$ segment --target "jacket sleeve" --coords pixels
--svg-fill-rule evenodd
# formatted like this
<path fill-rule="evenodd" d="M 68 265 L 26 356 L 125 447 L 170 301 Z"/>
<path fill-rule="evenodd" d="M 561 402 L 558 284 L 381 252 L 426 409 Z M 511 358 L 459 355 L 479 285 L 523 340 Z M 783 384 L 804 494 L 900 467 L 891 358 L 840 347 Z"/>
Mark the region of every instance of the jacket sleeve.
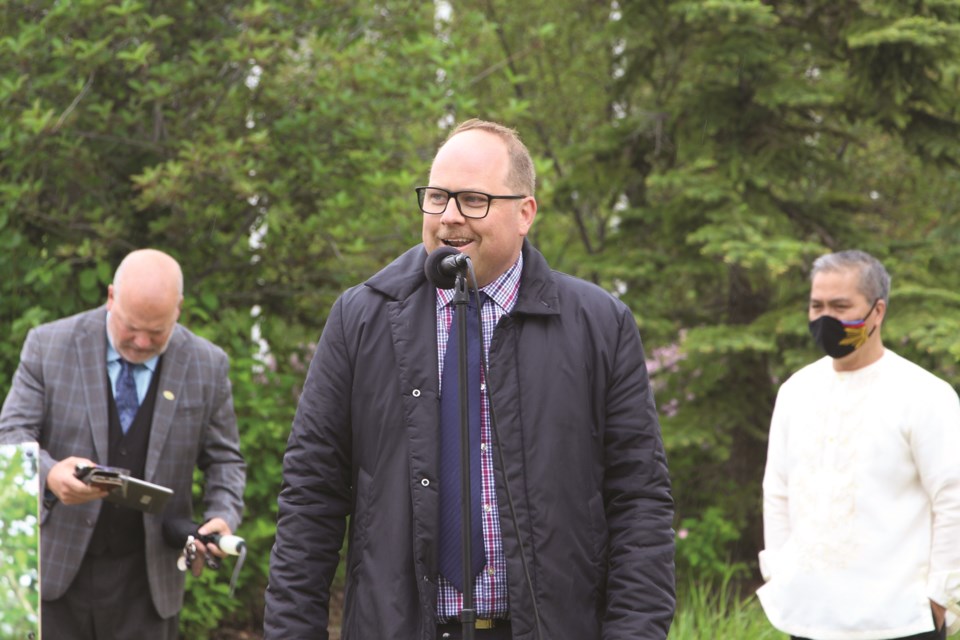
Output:
<path fill-rule="evenodd" d="M 925 385 L 923 401 L 916 403 L 920 412 L 910 433 L 910 446 L 923 485 L 930 498 L 932 514 L 932 538 L 926 589 L 929 598 L 946 608 L 950 635 L 960 629 L 960 549 L 956 543 L 960 532 L 960 468 L 955 459 L 960 446 L 960 400 L 951 386 L 942 380 L 934 380 Z"/>
<path fill-rule="evenodd" d="M 17 444 L 41 441 L 41 432 L 45 417 L 45 388 L 43 374 L 41 347 L 42 341 L 38 338 L 37 329 L 29 331 L 22 350 L 19 364 L 15 372 L 11 387 L 0 412 L 0 444 Z M 47 474 L 56 462 L 46 450 L 40 449 L 40 493 L 43 495 Z"/>
<path fill-rule="evenodd" d="M 337 567 L 352 499 L 350 428 L 351 366 L 343 338 L 342 302 L 338 300 L 334 305 L 311 363 L 288 441 L 283 467 L 283 479 L 279 497 L 276 539 L 271 555 L 269 581 L 265 596 L 264 640 L 327 640 L 331 584 Z"/>
<path fill-rule="evenodd" d="M 760 571 L 765 581 L 769 581 L 776 572 L 781 550 L 790 536 L 791 531 L 787 485 L 787 457 L 786 453 L 787 427 L 786 417 L 793 412 L 788 408 L 788 382 L 781 388 L 773 413 L 768 441 L 767 459 L 762 484 L 763 494 L 764 549 L 759 554 Z"/>
<path fill-rule="evenodd" d="M 618 343 L 606 400 L 604 498 L 609 537 L 609 561 L 606 591 L 607 598 L 602 637 L 606 640 L 636 638 L 663 640 L 667 635 L 675 610 L 673 503 L 665 453 L 640 337 L 632 314 L 626 308 L 619 317 Z"/>
<path fill-rule="evenodd" d="M 216 517 L 222 517 L 235 532 L 239 528 L 243 507 L 243 495 L 246 477 L 246 465 L 240 452 L 238 431 L 228 371 L 229 361 L 225 353 L 216 348 L 214 362 L 215 391 L 211 401 L 212 410 L 204 432 L 204 438 L 197 466 L 203 471 L 205 480 L 203 497 L 205 510 L 204 521 Z"/>

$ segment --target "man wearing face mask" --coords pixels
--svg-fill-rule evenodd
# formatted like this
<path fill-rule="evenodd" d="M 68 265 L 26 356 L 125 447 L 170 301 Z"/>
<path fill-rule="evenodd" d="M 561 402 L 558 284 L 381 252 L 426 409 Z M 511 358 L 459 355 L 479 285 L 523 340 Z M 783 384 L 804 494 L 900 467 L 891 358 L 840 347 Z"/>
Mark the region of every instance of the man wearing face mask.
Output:
<path fill-rule="evenodd" d="M 888 306 L 890 277 L 880 262 L 860 250 L 827 254 L 814 261 L 809 309 L 810 331 L 827 356 L 801 369 L 781 386 L 773 413 L 763 487 L 765 548 L 759 556 L 765 584 L 757 593 L 771 624 L 797 640 L 938 640 L 959 628 L 960 568 L 960 401 L 951 385 L 884 347 L 880 334 Z"/>

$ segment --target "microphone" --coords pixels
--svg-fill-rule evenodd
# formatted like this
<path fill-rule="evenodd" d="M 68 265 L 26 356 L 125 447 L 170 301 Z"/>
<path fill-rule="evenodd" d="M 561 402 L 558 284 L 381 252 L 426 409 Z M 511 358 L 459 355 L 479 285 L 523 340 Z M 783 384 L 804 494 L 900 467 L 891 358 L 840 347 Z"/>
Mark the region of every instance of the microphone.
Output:
<path fill-rule="evenodd" d="M 441 246 L 429 254 L 424 265 L 425 276 L 436 287 L 442 289 L 452 289 L 455 285 L 457 275 L 468 267 L 470 260 L 469 256 L 452 247 L 446 246 Z"/>
<path fill-rule="evenodd" d="M 197 552 L 195 547 L 194 540 L 199 540 L 206 544 L 214 543 L 225 553 L 238 557 L 230 582 L 229 595 L 233 597 L 240 571 L 244 563 L 247 553 L 247 546 L 243 538 L 235 535 L 223 535 L 216 533 L 199 535 L 199 525 L 188 519 L 168 519 L 163 522 L 162 529 L 162 536 L 166 544 L 176 549 L 182 549 L 181 554 L 177 561 L 177 568 L 184 573 L 194 562 Z M 218 569 L 220 565 L 218 558 L 208 554 L 205 559 L 207 566 L 212 569 Z"/>
<path fill-rule="evenodd" d="M 198 532 L 199 526 L 188 519 L 176 520 L 164 520 L 162 531 L 163 537 L 166 543 L 173 548 L 180 549 L 187 543 L 188 537 L 192 537 L 207 544 L 212 543 L 219 547 L 223 552 L 232 555 L 239 555 L 245 546 L 245 541 L 237 535 L 221 535 L 217 533 L 202 535 Z"/>

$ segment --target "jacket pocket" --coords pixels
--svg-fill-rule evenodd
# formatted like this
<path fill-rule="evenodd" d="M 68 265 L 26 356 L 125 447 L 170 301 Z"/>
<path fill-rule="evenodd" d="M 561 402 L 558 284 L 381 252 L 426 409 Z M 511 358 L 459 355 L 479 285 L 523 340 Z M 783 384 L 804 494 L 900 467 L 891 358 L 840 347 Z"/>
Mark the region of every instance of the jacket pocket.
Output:
<path fill-rule="evenodd" d="M 346 640 L 361 638 L 360 631 L 363 614 L 362 603 L 358 603 L 355 594 L 364 592 L 360 582 L 362 559 L 365 554 L 369 536 L 369 526 L 371 518 L 370 507 L 370 497 L 372 478 L 361 468 L 358 473 L 356 486 L 354 490 L 355 504 L 350 520 L 350 533 L 347 552 L 347 567 L 344 597 L 344 607 L 341 631 L 342 637 Z"/>
<path fill-rule="evenodd" d="M 369 527 L 371 518 L 370 497 L 372 478 L 361 468 L 358 472 L 357 484 L 355 491 L 356 498 L 354 511 L 351 517 L 351 533 L 348 552 L 349 561 L 349 574 L 355 578 L 362 562 L 362 558 L 365 552 L 369 535 Z"/>
<path fill-rule="evenodd" d="M 602 495 L 598 494 L 589 500 L 588 508 L 591 526 L 590 530 L 592 539 L 591 544 L 593 555 L 591 559 L 591 564 L 596 574 L 596 579 L 593 584 L 596 597 L 601 597 L 605 589 L 607 568 L 608 542 L 609 536 L 603 499 Z"/>

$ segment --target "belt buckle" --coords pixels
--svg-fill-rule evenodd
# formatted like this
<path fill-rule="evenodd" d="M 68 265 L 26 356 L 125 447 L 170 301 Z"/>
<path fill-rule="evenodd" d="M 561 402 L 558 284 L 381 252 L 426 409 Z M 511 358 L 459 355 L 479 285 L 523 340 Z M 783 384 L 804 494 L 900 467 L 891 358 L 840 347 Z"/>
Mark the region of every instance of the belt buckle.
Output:
<path fill-rule="evenodd" d="M 483 630 L 492 629 L 496 627 L 496 619 L 489 619 L 479 618 L 475 620 L 475 629 L 479 630 Z"/>

